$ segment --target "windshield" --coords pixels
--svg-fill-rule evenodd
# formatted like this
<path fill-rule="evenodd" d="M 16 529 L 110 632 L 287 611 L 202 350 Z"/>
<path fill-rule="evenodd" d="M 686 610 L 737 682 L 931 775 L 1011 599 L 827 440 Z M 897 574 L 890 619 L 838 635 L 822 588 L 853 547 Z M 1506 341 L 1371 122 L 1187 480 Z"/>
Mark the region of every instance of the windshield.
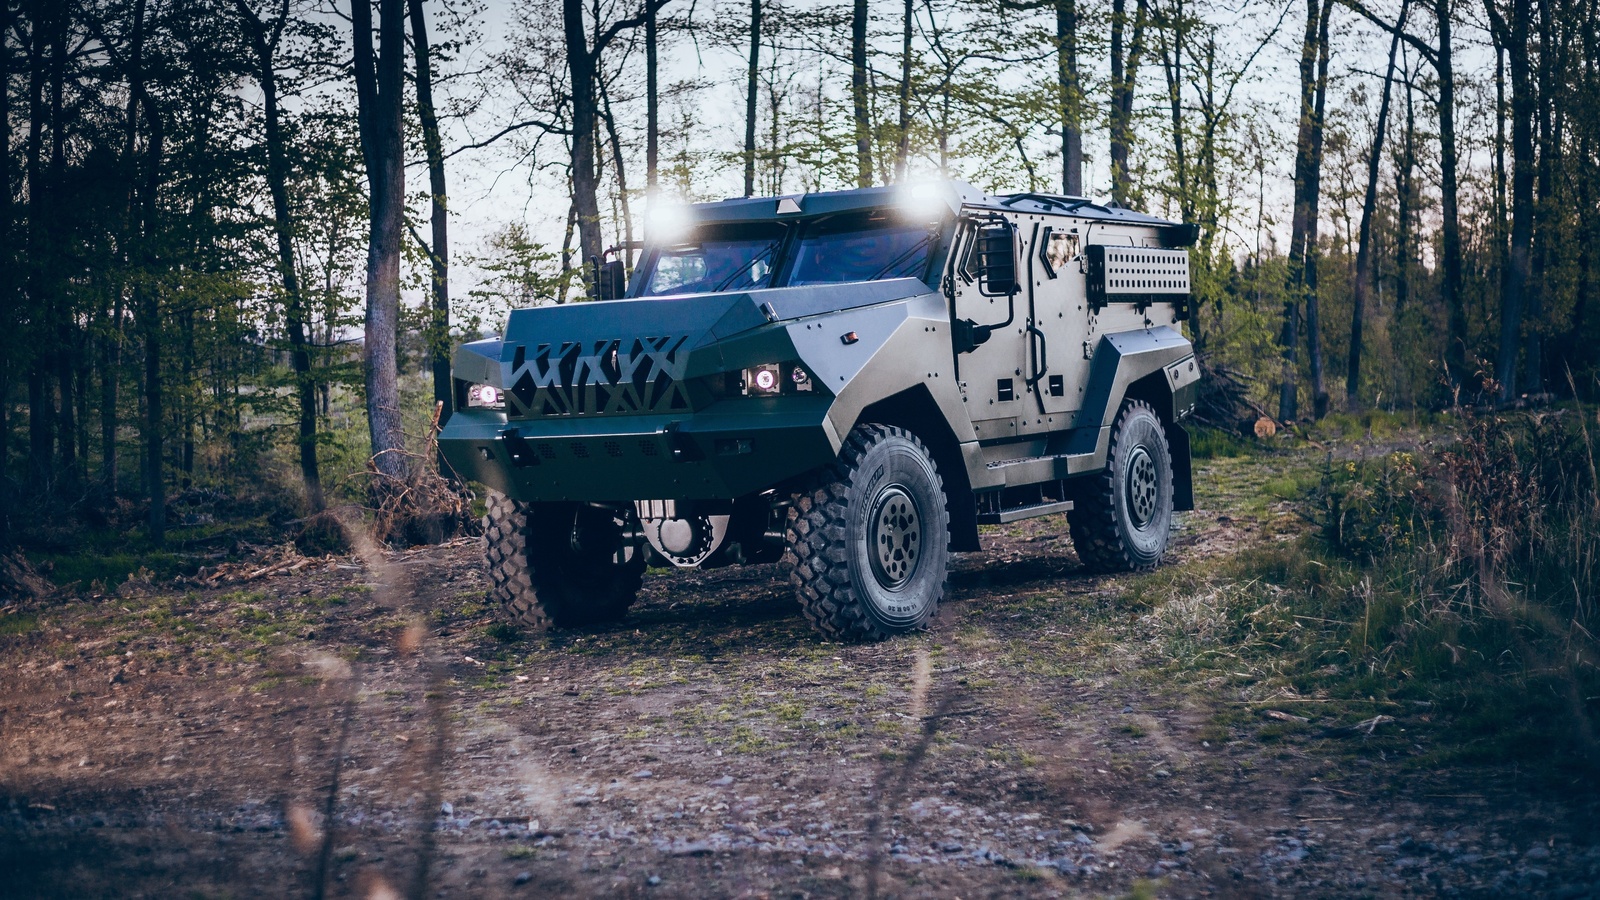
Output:
<path fill-rule="evenodd" d="M 662 247 L 640 295 L 651 296 L 671 294 L 745 290 L 770 286 L 778 250 L 785 230 L 784 226 L 754 227 L 746 225 L 736 228 L 701 228 L 694 241 Z"/>
<path fill-rule="evenodd" d="M 905 277 L 923 278 L 939 232 L 923 224 L 909 224 L 875 215 L 844 216 L 818 222 L 808 228 L 801 241 L 787 284 L 792 286 L 867 281 Z"/>

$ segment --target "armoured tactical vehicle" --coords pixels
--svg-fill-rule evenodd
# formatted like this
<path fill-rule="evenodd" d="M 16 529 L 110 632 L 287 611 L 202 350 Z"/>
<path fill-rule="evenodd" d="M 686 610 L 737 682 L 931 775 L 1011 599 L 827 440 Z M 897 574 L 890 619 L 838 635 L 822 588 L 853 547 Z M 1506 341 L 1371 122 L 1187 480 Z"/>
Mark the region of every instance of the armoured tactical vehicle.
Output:
<path fill-rule="evenodd" d="M 654 228 L 630 284 L 616 260 L 598 269 L 600 294 L 613 300 L 516 310 L 502 338 L 466 344 L 454 358 L 457 409 L 440 438 L 445 456 L 459 472 L 488 486 L 487 553 L 493 593 L 518 622 L 536 627 L 586 625 L 623 617 L 649 560 L 690 568 L 784 560 L 800 604 L 813 625 L 830 639 L 873 640 L 923 627 L 944 596 L 950 552 L 979 549 L 979 525 L 1065 512 L 1077 553 L 1088 566 L 1109 570 L 1154 568 L 1167 548 L 1173 510 L 1191 508 L 1189 444 L 1180 422 L 1194 407 L 1199 372 L 1180 324 L 1187 314 L 1192 227 L 1080 198 L 1031 193 L 986 195 L 960 182 L 694 204 L 678 234 Z"/>

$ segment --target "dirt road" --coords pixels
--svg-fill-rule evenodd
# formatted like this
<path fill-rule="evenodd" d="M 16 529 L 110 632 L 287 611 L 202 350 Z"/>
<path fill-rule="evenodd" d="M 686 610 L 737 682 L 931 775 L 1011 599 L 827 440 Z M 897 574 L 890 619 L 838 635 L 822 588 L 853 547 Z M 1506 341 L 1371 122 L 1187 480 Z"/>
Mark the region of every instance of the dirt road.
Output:
<path fill-rule="evenodd" d="M 425 896 L 590 896 L 693 897 L 1206 895 L 1337 896 L 1424 894 L 1587 896 L 1600 878 L 1594 798 L 1532 792 L 1515 771 L 1419 769 L 1398 729 L 1426 730 L 1414 711 L 1398 710 L 1379 732 L 1268 729 L 1274 715 L 1316 722 L 1313 698 L 1273 697 L 1255 678 L 1177 675 L 1153 637 L 1155 609 L 1130 597 L 1131 579 L 1083 575 L 1057 517 L 987 534 L 985 552 L 959 557 L 950 600 L 930 634 L 870 647 L 821 643 L 803 622 L 776 567 L 651 575 L 627 625 L 598 633 L 522 638 L 495 624 L 471 542 L 317 563 L 225 590 L 157 586 L 15 612 L 0 648 L 0 893 L 9 896 L 317 896 L 393 897 L 426 883 Z M 1294 526 L 1272 505 L 1254 516 L 1188 515 L 1175 564 L 1189 565 Z M 1198 478 L 1212 508 L 1262 475 L 1244 461 L 1209 464 Z"/>

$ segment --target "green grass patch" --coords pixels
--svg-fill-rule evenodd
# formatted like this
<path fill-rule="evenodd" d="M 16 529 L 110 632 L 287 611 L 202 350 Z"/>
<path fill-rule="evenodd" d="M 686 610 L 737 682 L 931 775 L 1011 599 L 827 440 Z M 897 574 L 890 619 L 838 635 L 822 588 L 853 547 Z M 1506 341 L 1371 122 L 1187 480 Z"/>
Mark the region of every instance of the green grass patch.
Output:
<path fill-rule="evenodd" d="M 1563 664 L 1569 636 L 1551 632 L 1545 617 L 1525 606 L 1495 616 L 1469 610 L 1418 590 L 1430 582 L 1405 556 L 1361 563 L 1338 555 L 1314 534 L 1296 540 L 1251 548 L 1219 561 L 1159 571 L 1134 581 L 1127 598 L 1145 611 L 1139 623 L 1153 638 L 1156 670 L 1200 684 L 1228 683 L 1241 702 L 1220 712 L 1198 735 L 1214 744 L 1245 736 L 1267 744 L 1326 738 L 1350 741 L 1352 748 L 1396 750 L 1422 768 L 1449 762 L 1516 763 L 1561 784 L 1591 771 L 1588 723 L 1600 709 L 1600 674 L 1591 666 Z M 1390 717 L 1368 732 L 1355 727 L 1380 715 Z M 1265 716 L 1268 710 L 1306 718 L 1308 722 Z"/>
<path fill-rule="evenodd" d="M 30 634 L 38 629 L 39 625 L 38 615 L 33 614 L 9 614 L 0 616 L 0 637 L 15 637 Z"/>
<path fill-rule="evenodd" d="M 1255 456 L 1265 452 L 1266 448 L 1253 438 L 1246 438 L 1223 429 L 1206 426 L 1191 426 L 1187 428 L 1190 439 L 1191 453 L 1192 459 L 1205 460 Z"/>
<path fill-rule="evenodd" d="M 502 644 L 509 644 L 517 642 L 521 637 L 521 631 L 515 626 L 503 622 L 489 625 L 485 629 L 485 635 L 489 639 Z"/>

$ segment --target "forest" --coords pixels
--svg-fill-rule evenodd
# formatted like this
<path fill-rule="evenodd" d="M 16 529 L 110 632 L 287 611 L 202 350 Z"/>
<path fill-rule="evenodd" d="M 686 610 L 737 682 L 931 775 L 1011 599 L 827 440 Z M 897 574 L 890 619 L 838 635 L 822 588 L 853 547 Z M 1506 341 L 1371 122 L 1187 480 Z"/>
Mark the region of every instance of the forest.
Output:
<path fill-rule="evenodd" d="M 0 0 L 0 315 L 0 879 L 23 895 L 608 896 L 1141 896 L 1435 894 L 1583 896 L 1600 878 L 1595 600 L 1600 580 L 1600 33 L 1597 0 Z M 599 300 L 606 259 L 634 266 L 653 229 L 684 203 L 902 185 L 956 178 L 982 191 L 1063 194 L 1196 226 L 1185 329 L 1204 377 L 1191 419 L 1194 511 L 1180 513 L 1161 569 L 1112 576 L 1088 570 L 1059 514 L 982 528 L 982 550 L 954 554 L 944 608 L 928 631 L 862 646 L 817 638 L 801 619 L 779 563 L 749 575 L 650 568 L 625 623 L 544 634 L 499 619 L 484 570 L 485 490 L 449 469 L 436 438 L 453 413 L 452 357 L 464 343 L 500 333 L 512 310 Z"/>
<path fill-rule="evenodd" d="M 643 234 L 652 203 L 834 189 L 931 176 L 963 177 L 981 188 L 1083 193 L 1200 226 L 1192 337 L 1212 371 L 1260 412 L 1285 423 L 1343 410 L 1503 406 L 1594 392 L 1597 266 L 1596 14 L 1593 3 L 1249 3 L 1237 9 L 1183 0 L 801 4 L 586 3 L 549 4 L 252 2 L 9 2 L 4 9 L 4 343 L 0 371 L 6 533 L 49 507 L 103 515 L 119 497 L 140 504 L 146 536 L 159 545 L 183 491 L 272 492 L 305 512 L 366 497 L 369 477 L 402 478 L 420 463 L 432 416 L 425 382 L 448 418 L 451 345 L 498 328 L 511 307 L 582 300 L 592 259 Z M 469 219 L 450 202 L 452 181 L 478 193 Z"/>

